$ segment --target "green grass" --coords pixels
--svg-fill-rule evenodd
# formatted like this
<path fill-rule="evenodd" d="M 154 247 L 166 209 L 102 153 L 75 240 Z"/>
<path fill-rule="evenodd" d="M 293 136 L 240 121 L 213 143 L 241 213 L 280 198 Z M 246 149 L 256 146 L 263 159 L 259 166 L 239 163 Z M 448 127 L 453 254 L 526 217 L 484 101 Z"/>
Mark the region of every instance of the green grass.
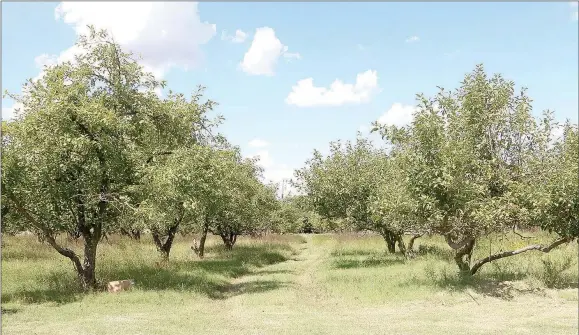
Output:
<path fill-rule="evenodd" d="M 181 237 L 177 239 L 168 265 L 162 267 L 152 243 L 146 235 L 141 242 L 115 237 L 101 245 L 99 251 L 98 276 L 103 282 L 122 279 L 135 279 L 136 285 L 131 291 L 118 294 L 103 292 L 83 294 L 79 290 L 71 262 L 30 236 L 4 237 L 2 252 L 2 330 L 8 334 L 261 334 L 390 334 L 568 334 L 577 333 L 577 242 L 546 254 L 532 252 L 486 264 L 473 279 L 459 276 L 450 250 L 440 238 L 422 238 L 416 241 L 417 257 L 412 259 L 386 253 L 383 240 L 379 236 L 336 235 L 270 235 L 262 239 L 241 238 L 232 251 L 226 251 L 214 236 L 208 240 L 206 259 L 198 260 L 190 249 L 190 241 Z M 495 239 L 480 241 L 473 258 L 483 257 L 500 245 L 506 249 L 520 247 L 520 240 L 510 237 L 500 242 Z M 532 242 L 549 241 L 552 237 L 540 234 Z M 69 246 L 80 250 L 81 244 Z"/>

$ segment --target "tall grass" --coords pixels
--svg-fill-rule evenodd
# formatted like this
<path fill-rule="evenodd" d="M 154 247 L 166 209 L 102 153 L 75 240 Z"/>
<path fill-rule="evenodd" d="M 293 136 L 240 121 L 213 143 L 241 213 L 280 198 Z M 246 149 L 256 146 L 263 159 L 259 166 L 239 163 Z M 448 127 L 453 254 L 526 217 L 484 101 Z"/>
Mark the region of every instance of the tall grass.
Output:
<path fill-rule="evenodd" d="M 380 302 L 392 300 L 433 299 L 438 293 L 459 294 L 469 289 L 481 294 L 508 299 L 512 298 L 516 291 L 534 292 L 548 288 L 562 289 L 577 288 L 579 276 L 577 266 L 578 251 L 577 242 L 562 246 L 548 254 L 533 251 L 488 263 L 474 276 L 468 277 L 459 274 L 458 269 L 454 262 L 453 253 L 441 237 L 429 237 L 418 239 L 415 245 L 418 254 L 416 258 L 406 259 L 400 255 L 387 253 L 384 241 L 378 236 L 340 236 L 335 239 L 331 245 L 329 269 L 325 277 L 326 284 L 335 295 L 360 300 Z M 473 261 L 498 251 L 516 249 L 531 243 L 547 243 L 554 238 L 546 233 L 536 233 L 535 238 L 522 240 L 517 235 L 493 236 L 479 241 L 472 257 Z M 513 282 L 520 283 L 513 289 L 504 289 Z M 330 243 L 327 239 L 321 238 L 318 243 Z"/>
<path fill-rule="evenodd" d="M 319 263 L 316 278 L 320 279 L 324 289 L 339 298 L 373 302 L 396 300 L 433 299 L 440 293 L 456 294 L 471 289 L 481 294 L 505 298 L 511 298 L 515 291 L 504 292 L 505 283 L 516 282 L 525 284 L 519 290 L 532 290 L 578 288 L 577 251 L 577 243 L 562 246 L 548 254 L 530 252 L 487 264 L 473 277 L 460 276 L 454 263 L 452 251 L 440 237 L 426 237 L 416 241 L 417 258 L 408 259 L 398 254 L 388 254 L 383 239 L 375 235 L 343 234 L 320 234 L 312 236 L 310 248 L 323 251 L 323 262 Z M 145 235 L 140 242 L 114 235 L 98 247 L 97 277 L 102 283 L 122 279 L 135 279 L 135 291 L 175 292 L 186 293 L 212 299 L 222 299 L 238 294 L 275 289 L 282 284 L 268 281 L 232 285 L 232 279 L 257 272 L 259 268 L 293 259 L 306 241 L 301 235 L 271 235 L 261 238 L 241 237 L 232 251 L 225 250 L 220 240 L 212 236 L 208 239 L 205 259 L 199 260 L 191 250 L 189 238 L 178 236 L 171 252 L 169 265 L 162 265 L 152 242 Z M 32 236 L 4 237 L 2 252 L 2 303 L 65 303 L 83 298 L 71 261 L 57 254 L 50 246 L 40 243 Z M 552 239 L 550 235 L 538 233 L 533 240 L 522 241 L 515 236 L 500 237 L 495 236 L 478 242 L 472 259 L 481 258 L 493 252 L 521 247 L 523 243 L 546 242 Z M 59 242 L 81 253 L 83 245 L 60 238 Z"/>
<path fill-rule="evenodd" d="M 187 238 L 177 237 L 171 253 L 168 265 L 162 265 L 152 242 L 145 236 L 141 241 L 115 236 L 99 245 L 96 275 L 103 288 L 107 281 L 126 279 L 135 279 L 134 289 L 138 291 L 174 291 L 194 293 L 214 299 L 219 299 L 235 294 L 230 284 L 231 279 L 250 273 L 261 267 L 284 261 L 296 253 L 292 245 L 303 242 L 303 238 L 288 235 L 253 239 L 245 237 L 240 238 L 233 250 L 229 251 L 221 246 L 221 241 L 213 237 L 208 238 L 205 259 L 201 260 L 190 250 L 191 243 Z M 71 262 L 57 253 L 52 247 L 38 242 L 34 237 L 28 236 L 4 237 L 4 246 L 2 250 L 2 302 L 37 303 L 45 302 L 64 303 L 80 299 L 82 294 Z M 60 237 L 59 242 L 81 253 L 82 243 L 69 241 Z M 236 288 L 247 292 L 249 288 Z"/>

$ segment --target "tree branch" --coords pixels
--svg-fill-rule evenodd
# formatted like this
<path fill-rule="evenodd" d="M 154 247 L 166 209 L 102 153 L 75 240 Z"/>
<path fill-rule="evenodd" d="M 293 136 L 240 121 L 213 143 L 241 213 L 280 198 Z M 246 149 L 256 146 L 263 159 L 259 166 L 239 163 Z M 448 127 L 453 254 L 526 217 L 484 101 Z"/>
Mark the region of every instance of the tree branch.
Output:
<path fill-rule="evenodd" d="M 530 239 L 535 237 L 532 236 L 524 236 L 520 234 L 516 231 L 516 227 L 514 225 L 513 228 L 513 233 L 523 239 Z"/>
<path fill-rule="evenodd" d="M 533 250 L 537 250 L 545 253 L 549 252 L 560 245 L 571 242 L 574 238 L 566 237 L 555 241 L 549 245 L 545 246 L 539 244 L 531 245 L 515 250 L 507 251 L 495 254 L 489 256 L 479 260 L 471 267 L 470 274 L 473 275 L 480 269 L 480 267 L 489 262 L 503 258 L 512 256 Z"/>
<path fill-rule="evenodd" d="M 450 234 L 445 234 L 444 236 L 445 240 L 449 246 L 453 249 L 457 250 L 462 248 L 466 246 L 472 239 L 473 238 L 467 237 L 465 237 L 462 241 L 458 242 L 456 242 L 451 239 Z"/>
<path fill-rule="evenodd" d="M 147 164 L 151 163 L 155 156 L 168 155 L 170 155 L 174 152 L 170 151 L 162 151 L 164 152 L 160 152 L 152 154 L 147 160 L 146 162 Z"/>
<path fill-rule="evenodd" d="M 78 256 L 73 250 L 60 246 L 56 241 L 49 229 L 41 224 L 37 219 L 33 217 L 31 213 L 23 207 L 11 192 L 5 192 L 14 205 L 17 211 L 21 213 L 30 223 L 42 232 L 42 235 L 51 246 L 60 254 L 70 259 L 73 263 L 78 273 L 82 273 L 83 269 L 82 265 Z M 5 189 L 4 187 L 1 188 Z"/>

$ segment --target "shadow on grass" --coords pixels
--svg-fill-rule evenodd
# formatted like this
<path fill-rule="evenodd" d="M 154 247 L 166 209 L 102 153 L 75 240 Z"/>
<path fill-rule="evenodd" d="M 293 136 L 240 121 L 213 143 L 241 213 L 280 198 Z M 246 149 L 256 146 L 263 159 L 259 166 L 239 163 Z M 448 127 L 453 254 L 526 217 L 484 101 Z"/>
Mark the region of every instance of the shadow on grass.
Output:
<path fill-rule="evenodd" d="M 385 267 L 404 263 L 404 260 L 400 259 L 395 259 L 373 258 L 360 260 L 352 259 L 338 259 L 333 262 L 333 267 L 337 269 L 367 268 L 370 267 Z"/>
<path fill-rule="evenodd" d="M 268 275 L 285 274 L 294 274 L 295 272 L 296 271 L 286 270 L 259 270 L 255 272 L 254 273 L 254 274 L 263 275 Z"/>
<path fill-rule="evenodd" d="M 420 244 L 417 250 L 417 254 L 421 256 L 430 256 L 438 259 L 445 260 L 453 260 L 454 255 L 452 250 L 449 248 L 445 248 L 437 245 L 429 244 Z"/>
<path fill-rule="evenodd" d="M 2 292 L 1 303 L 8 303 L 13 301 L 17 301 L 28 304 L 36 303 L 53 302 L 59 304 L 64 304 L 74 302 L 81 298 L 82 292 L 76 277 L 70 273 L 66 272 L 52 272 L 43 277 L 42 283 L 39 283 L 40 288 L 28 287 L 25 289 L 14 292 Z"/>
<path fill-rule="evenodd" d="M 456 270 L 452 271 L 444 268 L 437 271 L 427 268 L 426 274 L 426 278 L 419 278 L 415 276 L 409 280 L 399 285 L 404 287 L 411 286 L 433 286 L 451 292 L 468 293 L 467 289 L 484 296 L 494 297 L 505 300 L 511 300 L 521 294 L 544 294 L 544 288 L 530 285 L 523 280 L 530 278 L 528 274 L 524 272 L 503 270 L 502 271 L 479 273 L 473 276 L 467 275 L 462 275 Z M 550 287 L 555 289 L 574 288 L 578 288 L 577 282 L 565 282 L 558 287 Z"/>
<path fill-rule="evenodd" d="M 256 281 L 246 282 L 228 285 L 220 294 L 220 295 L 214 299 L 225 299 L 244 294 L 252 294 L 261 293 L 278 289 L 283 287 L 287 287 L 291 284 L 288 282 L 284 282 L 268 280 L 258 280 Z"/>
<path fill-rule="evenodd" d="M 377 252 L 372 250 L 356 249 L 352 249 L 354 250 L 336 250 L 331 253 L 331 256 L 335 257 L 348 256 L 376 256 L 381 255 Z"/>
<path fill-rule="evenodd" d="M 231 252 L 218 247 L 207 250 L 213 254 L 211 258 L 202 260 L 175 260 L 162 267 L 156 265 L 152 259 L 150 263 L 140 262 L 129 262 L 116 264 L 105 260 L 97 265 L 97 276 L 102 282 L 103 290 L 106 282 L 113 280 L 126 279 L 135 279 L 135 290 L 148 291 L 158 291 L 169 290 L 200 293 L 212 299 L 226 299 L 234 295 L 257 293 L 276 289 L 286 285 L 282 282 L 274 281 L 254 281 L 235 284 L 230 283 L 231 279 L 254 272 L 258 268 L 286 261 L 287 248 L 283 245 L 276 247 L 269 245 L 258 246 L 250 245 L 238 245 Z M 77 279 L 72 272 L 53 273 L 43 278 L 39 288 L 30 287 L 22 290 L 2 294 L 2 303 L 18 300 L 23 303 L 36 303 L 51 302 L 62 304 L 73 302 L 81 299 L 84 295 L 80 289 Z"/>
<path fill-rule="evenodd" d="M 15 308 L 9 308 L 1 307 L 1 314 L 7 315 L 16 313 L 20 310 L 19 309 Z"/>

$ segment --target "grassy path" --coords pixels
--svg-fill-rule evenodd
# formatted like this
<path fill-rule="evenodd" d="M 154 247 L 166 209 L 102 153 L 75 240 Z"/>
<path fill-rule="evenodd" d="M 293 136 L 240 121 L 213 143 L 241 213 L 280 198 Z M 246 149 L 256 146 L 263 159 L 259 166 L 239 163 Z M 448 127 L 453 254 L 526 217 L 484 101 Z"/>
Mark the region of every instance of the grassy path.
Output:
<path fill-rule="evenodd" d="M 336 246 L 336 240 L 328 237 L 307 235 L 304 243 L 294 243 L 295 254 L 289 257 L 251 268 L 251 272 L 238 270 L 234 279 L 226 275 L 236 263 L 252 262 L 251 257 L 266 257 L 258 254 L 243 254 L 240 246 L 235 255 L 246 255 L 237 260 L 217 258 L 195 261 L 185 253 L 189 245 L 182 245 L 183 253 L 176 251 L 175 260 L 184 259 L 183 265 L 167 275 L 164 280 L 172 280 L 176 275 L 189 280 L 195 289 L 141 289 L 117 295 L 101 293 L 66 302 L 15 305 L 15 312 L 2 315 L 2 331 L 6 334 L 116 334 L 275 334 L 542 334 L 577 334 L 577 301 L 561 299 L 553 296 L 523 295 L 510 300 L 475 295 L 476 301 L 463 292 L 455 294 L 442 290 L 427 296 L 373 302 L 351 297 L 376 295 L 385 290 L 375 290 L 379 286 L 389 285 L 386 290 L 401 290 L 388 280 L 407 265 L 385 265 L 351 268 L 336 268 L 336 257 L 332 253 Z M 204 294 L 203 290 L 211 289 L 211 285 L 218 285 L 220 294 L 213 296 Z M 15 261 L 11 271 L 16 271 L 22 264 Z M 340 280 L 351 282 L 345 286 L 340 286 Z M 200 284 L 204 280 L 209 281 L 208 288 Z M 152 276 L 160 275 L 153 271 Z"/>

